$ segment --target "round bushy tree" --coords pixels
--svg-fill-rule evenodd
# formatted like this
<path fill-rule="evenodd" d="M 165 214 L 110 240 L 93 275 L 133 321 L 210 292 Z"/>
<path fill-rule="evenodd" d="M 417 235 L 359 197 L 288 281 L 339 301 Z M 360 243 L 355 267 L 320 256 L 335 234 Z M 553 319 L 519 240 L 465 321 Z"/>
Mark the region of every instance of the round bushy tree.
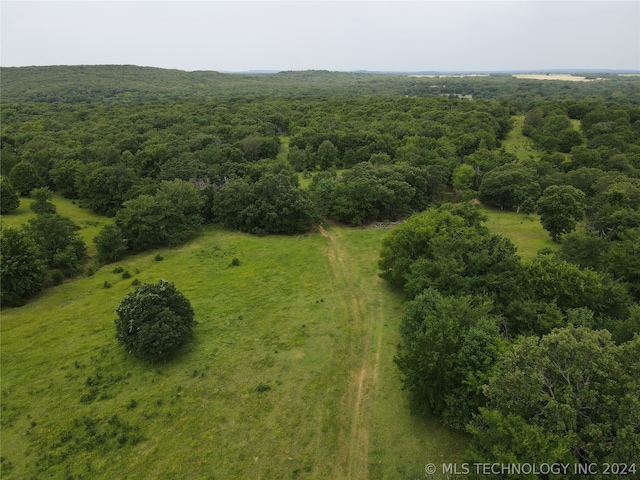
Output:
<path fill-rule="evenodd" d="M 542 196 L 538 201 L 537 208 L 543 228 L 549 232 L 553 241 L 558 242 L 561 236 L 574 230 L 578 222 L 583 218 L 585 209 L 584 204 L 585 196 L 583 192 L 569 185 L 553 185 L 545 189 Z"/>
<path fill-rule="evenodd" d="M 18 193 L 23 196 L 28 196 L 33 189 L 41 187 L 45 184 L 39 176 L 35 167 L 30 163 L 25 161 L 21 161 L 12 168 L 9 173 L 9 181 Z"/>
<path fill-rule="evenodd" d="M 192 335 L 192 330 L 195 323 L 194 312 L 188 299 L 175 288 L 174 284 L 161 280 L 156 284 L 143 284 L 134 291 L 126 295 L 116 308 L 119 318 L 115 319 L 116 329 L 116 337 L 120 343 L 124 344 L 129 351 L 142 358 L 151 361 L 157 361 L 165 359 L 177 352 Z"/>

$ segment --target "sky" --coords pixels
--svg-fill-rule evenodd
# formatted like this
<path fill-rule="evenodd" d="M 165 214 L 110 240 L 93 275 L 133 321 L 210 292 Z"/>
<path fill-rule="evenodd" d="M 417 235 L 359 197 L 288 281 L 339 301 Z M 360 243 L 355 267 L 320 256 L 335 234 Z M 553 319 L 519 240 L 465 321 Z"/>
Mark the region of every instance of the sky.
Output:
<path fill-rule="evenodd" d="M 253 70 L 416 71 L 510 71 L 581 69 L 603 70 L 607 69 L 640 70 L 640 0 L 512 0 L 316 1 L 308 0 L 286 1 L 91 1 L 2 1 L 0 5 L 1 39 L 0 66 L 125 64 L 186 70 L 245 71 Z"/>

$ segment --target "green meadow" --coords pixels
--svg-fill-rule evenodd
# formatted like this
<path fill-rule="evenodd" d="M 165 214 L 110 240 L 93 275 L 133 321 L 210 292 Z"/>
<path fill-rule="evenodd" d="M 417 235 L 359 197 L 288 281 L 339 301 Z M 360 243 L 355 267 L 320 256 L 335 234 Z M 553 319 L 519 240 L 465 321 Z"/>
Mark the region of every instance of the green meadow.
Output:
<path fill-rule="evenodd" d="M 81 276 L 45 290 L 21 308 L 4 308 L 1 323 L 2 478 L 136 478 L 163 479 L 186 478 L 281 478 L 390 479 L 423 477 L 426 463 L 459 462 L 468 440 L 467 436 L 411 415 L 393 359 L 399 339 L 398 328 L 405 300 L 378 278 L 377 257 L 386 229 L 355 229 L 331 226 L 314 233 L 297 237 L 247 235 L 209 227 L 181 247 L 147 252 L 101 268 L 91 276 Z M 133 290 L 132 281 L 155 282 L 160 278 L 170 281 L 192 301 L 198 323 L 193 340 L 181 355 L 165 363 L 148 364 L 130 355 L 115 341 L 114 309 L 125 294 Z M 59 211 L 77 222 L 108 222 L 56 197 Z M 23 204 L 17 213 L 3 218 L 4 225 L 18 224 L 31 215 Z M 98 227 L 88 223 L 82 232 L 86 239 L 97 232 Z M 128 278 L 113 271 L 117 266 L 132 275 Z M 235 257 L 241 265 L 230 266 Z"/>
<path fill-rule="evenodd" d="M 469 438 L 437 423 L 411 415 L 393 359 L 400 338 L 398 328 L 405 299 L 378 278 L 377 261 L 382 239 L 389 228 L 350 228 L 332 225 L 303 236 L 252 236 L 210 226 L 179 248 L 150 251 L 100 268 L 91 276 L 81 276 L 45 290 L 21 308 L 4 308 L 1 323 L 2 478 L 300 478 L 389 479 L 422 477 L 426 463 L 459 462 Z M 191 300 L 198 321 L 194 338 L 182 355 L 165 363 L 151 364 L 136 359 L 116 343 L 114 323 L 116 304 L 134 288 L 132 281 L 155 282 L 161 278 L 172 282 Z M 544 247 L 555 247 L 535 216 L 485 209 L 490 230 L 510 236 L 525 260 Z M 54 198 L 59 212 L 74 219 L 87 245 L 108 219 L 96 216 L 61 197 Z M 2 218 L 3 226 L 18 226 L 33 216 L 24 198 L 18 211 Z M 241 265 L 230 265 L 235 257 Z"/>
<path fill-rule="evenodd" d="M 482 211 L 488 218 L 486 225 L 492 232 L 506 236 L 514 243 L 517 248 L 518 255 L 524 260 L 529 259 L 536 255 L 538 251 L 544 248 L 549 248 L 555 250 L 559 248 L 559 244 L 553 242 L 549 234 L 540 224 L 539 215 L 535 214 L 527 215 L 510 211 L 502 211 L 482 206 Z"/>
<path fill-rule="evenodd" d="M 93 256 L 95 252 L 95 246 L 93 243 L 93 239 L 100 231 L 104 225 L 112 221 L 108 218 L 96 215 L 85 209 L 79 208 L 75 201 L 64 198 L 58 194 L 54 194 L 52 201 L 56 205 L 57 213 L 72 219 L 79 228 L 79 232 L 87 247 L 89 256 Z M 0 216 L 0 220 L 2 228 L 9 227 L 18 227 L 37 215 L 29 207 L 33 200 L 25 197 L 20 197 L 20 207 L 8 215 Z"/>

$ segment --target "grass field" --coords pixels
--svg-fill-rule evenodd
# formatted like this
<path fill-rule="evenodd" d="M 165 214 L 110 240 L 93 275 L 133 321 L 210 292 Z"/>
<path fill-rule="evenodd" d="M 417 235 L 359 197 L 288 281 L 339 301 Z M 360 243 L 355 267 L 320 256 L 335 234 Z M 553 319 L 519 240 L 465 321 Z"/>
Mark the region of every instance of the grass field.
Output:
<path fill-rule="evenodd" d="M 410 414 L 393 359 L 399 340 L 398 328 L 405 300 L 378 278 L 377 259 L 386 228 L 355 229 L 332 225 L 313 234 L 294 237 L 275 236 L 257 237 L 210 227 L 179 248 L 147 252 L 99 269 L 93 276 L 77 278 L 43 291 L 23 307 L 3 309 L 0 329 L 2 372 L 2 478 L 227 478 L 404 479 L 424 477 L 424 464 L 461 461 L 468 437 Z M 169 362 L 153 365 L 134 359 L 115 342 L 114 309 L 126 293 L 133 290 L 132 281 L 154 282 L 161 278 L 173 282 L 191 300 L 198 321 L 193 342 L 181 356 Z M 490 230 L 510 236 L 525 260 L 544 247 L 555 247 L 536 217 L 484 208 Z M 64 199 L 54 198 L 59 211 L 79 224 L 87 245 L 107 219 L 95 216 Z M 3 218 L 3 225 L 17 226 L 32 216 L 24 199 L 18 211 Z M 128 280 L 112 271 L 119 266 L 132 275 Z M 240 266 L 230 266 L 232 258 L 240 259 Z"/>
<path fill-rule="evenodd" d="M 111 219 L 93 214 L 88 210 L 79 208 L 73 201 L 65 198 L 55 193 L 52 201 L 56 205 L 57 213 L 72 219 L 80 229 L 79 232 L 84 241 L 87 246 L 89 255 L 94 255 L 95 251 L 95 246 L 93 243 L 93 239 L 99 232 L 104 225 L 111 222 Z M 25 197 L 20 197 L 20 207 L 10 214 L 1 216 L 0 219 L 2 227 L 18 227 L 26 222 L 31 218 L 36 216 L 34 212 L 30 210 L 29 206 L 33 200 Z"/>
<path fill-rule="evenodd" d="M 354 229 L 332 226 L 321 232 L 297 237 L 257 237 L 209 227 L 181 248 L 159 250 L 164 259 L 156 262 L 154 250 L 99 269 L 94 276 L 78 278 L 42 292 L 23 307 L 3 309 L 1 325 L 2 399 L 2 478 L 167 478 L 264 478 L 369 479 L 423 478 L 425 463 L 458 462 L 468 437 L 410 415 L 393 359 L 399 339 L 398 328 L 404 300 L 379 280 L 376 264 L 385 229 Z M 172 282 L 191 300 L 198 322 L 194 340 L 180 357 L 166 363 L 150 365 L 130 356 L 115 342 L 114 307 L 132 287 L 131 281 L 154 282 L 161 278 Z M 14 224 L 30 215 L 22 206 L 17 215 L 7 216 L 4 224 Z M 86 213 L 69 203 L 69 214 L 77 223 Z M 118 265 L 133 275 L 126 280 L 112 270 Z M 229 266 L 234 256 L 240 260 L 240 267 Z M 65 202 L 56 197 L 60 213 Z"/>
<path fill-rule="evenodd" d="M 555 250 L 559 248 L 559 244 L 553 242 L 547 231 L 543 229 L 537 214 L 526 215 L 522 213 L 517 213 L 509 211 L 502 211 L 481 206 L 483 213 L 487 215 L 489 219 L 486 225 L 493 232 L 506 236 L 516 245 L 518 254 L 523 260 L 531 259 L 538 251 L 544 248 L 550 248 Z"/>

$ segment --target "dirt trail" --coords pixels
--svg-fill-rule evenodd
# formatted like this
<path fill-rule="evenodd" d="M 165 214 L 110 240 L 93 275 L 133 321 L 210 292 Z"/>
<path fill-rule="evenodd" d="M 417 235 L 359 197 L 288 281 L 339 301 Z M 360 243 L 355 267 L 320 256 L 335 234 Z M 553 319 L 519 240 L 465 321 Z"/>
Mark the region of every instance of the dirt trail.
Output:
<path fill-rule="evenodd" d="M 357 339 L 351 346 L 350 355 L 357 367 L 349 373 L 349 383 L 342 397 L 340 418 L 344 419 L 339 436 L 339 449 L 334 470 L 334 479 L 368 479 L 369 428 L 371 417 L 370 402 L 375 391 L 382 339 L 383 313 L 379 278 L 368 278 L 358 271 L 358 266 L 351 264 L 339 233 L 331 233 L 320 226 L 320 233 L 329 240 L 327 254 L 336 286 L 342 293 L 342 303 L 352 322 L 353 330 Z"/>

